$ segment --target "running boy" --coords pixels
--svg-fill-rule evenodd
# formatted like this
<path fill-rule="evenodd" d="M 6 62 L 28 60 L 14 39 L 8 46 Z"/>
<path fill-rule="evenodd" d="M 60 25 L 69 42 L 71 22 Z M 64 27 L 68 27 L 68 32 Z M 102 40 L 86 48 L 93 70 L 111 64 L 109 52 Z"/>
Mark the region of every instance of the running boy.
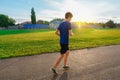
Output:
<path fill-rule="evenodd" d="M 71 27 L 71 23 L 70 22 L 73 16 L 71 12 L 67 12 L 65 15 L 65 20 L 60 24 L 55 33 L 56 35 L 60 36 L 60 45 L 61 49 L 60 52 L 61 54 L 54 65 L 52 69 L 53 72 L 56 76 L 57 74 L 56 69 L 59 64 L 64 57 L 64 64 L 63 68 L 66 69 L 70 68 L 69 67 L 68 65 L 67 67 L 67 61 L 69 54 L 69 36 L 72 36 L 73 35 Z"/>

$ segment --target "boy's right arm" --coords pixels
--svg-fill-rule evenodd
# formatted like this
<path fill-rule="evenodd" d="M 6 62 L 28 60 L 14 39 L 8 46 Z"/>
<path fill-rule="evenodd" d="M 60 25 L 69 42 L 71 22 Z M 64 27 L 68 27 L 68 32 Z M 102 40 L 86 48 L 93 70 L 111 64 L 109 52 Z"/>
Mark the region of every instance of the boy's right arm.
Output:
<path fill-rule="evenodd" d="M 57 29 L 55 33 L 56 35 L 60 36 L 60 31 Z"/>

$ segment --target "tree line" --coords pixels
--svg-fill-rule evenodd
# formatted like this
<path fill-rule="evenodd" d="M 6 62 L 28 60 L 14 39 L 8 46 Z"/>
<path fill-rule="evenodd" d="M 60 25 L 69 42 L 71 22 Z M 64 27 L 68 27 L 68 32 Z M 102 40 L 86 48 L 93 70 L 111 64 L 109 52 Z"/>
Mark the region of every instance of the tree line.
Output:
<path fill-rule="evenodd" d="M 120 23 L 116 23 L 112 20 L 109 20 L 105 23 L 95 23 L 95 24 L 104 28 L 120 28 Z"/>

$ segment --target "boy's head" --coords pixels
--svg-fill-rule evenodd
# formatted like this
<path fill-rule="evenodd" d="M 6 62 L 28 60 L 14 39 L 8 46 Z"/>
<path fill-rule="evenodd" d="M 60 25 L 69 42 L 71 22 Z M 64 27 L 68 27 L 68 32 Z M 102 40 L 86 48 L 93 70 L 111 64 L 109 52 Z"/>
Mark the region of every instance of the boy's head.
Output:
<path fill-rule="evenodd" d="M 71 20 L 73 16 L 74 15 L 70 12 L 67 12 L 65 15 L 65 19 L 67 19 L 68 21 L 72 21 Z"/>

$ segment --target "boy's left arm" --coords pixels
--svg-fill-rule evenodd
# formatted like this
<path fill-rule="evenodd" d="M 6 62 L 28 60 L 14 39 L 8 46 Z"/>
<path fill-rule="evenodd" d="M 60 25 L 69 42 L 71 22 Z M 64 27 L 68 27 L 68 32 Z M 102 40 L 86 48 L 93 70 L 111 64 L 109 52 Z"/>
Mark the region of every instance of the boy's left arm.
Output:
<path fill-rule="evenodd" d="M 72 30 L 69 30 L 69 36 L 73 36 L 73 34 Z"/>
<path fill-rule="evenodd" d="M 69 32 L 69 36 L 73 36 L 72 28 L 71 23 L 68 25 Z"/>

